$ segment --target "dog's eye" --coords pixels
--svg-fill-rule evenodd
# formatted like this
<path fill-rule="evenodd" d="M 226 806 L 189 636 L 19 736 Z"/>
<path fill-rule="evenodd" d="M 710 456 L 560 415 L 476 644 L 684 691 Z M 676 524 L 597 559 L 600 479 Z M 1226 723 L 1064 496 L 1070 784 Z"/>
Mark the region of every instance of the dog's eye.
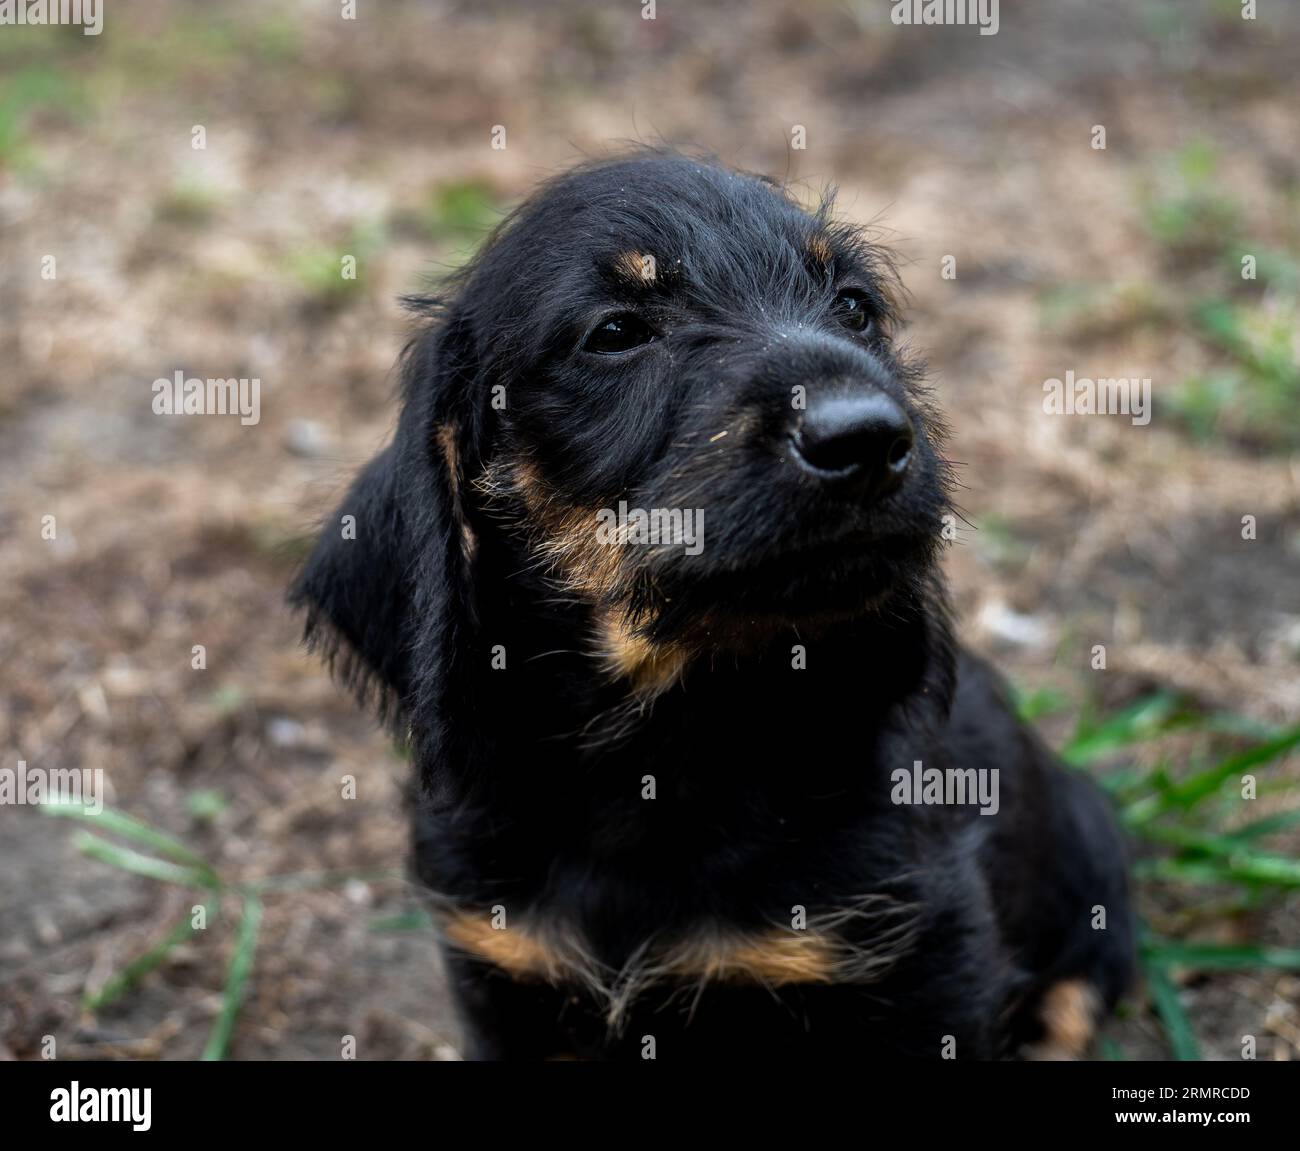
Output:
<path fill-rule="evenodd" d="M 648 343 L 655 338 L 656 333 L 645 322 L 635 315 L 629 313 L 617 315 L 601 321 L 587 337 L 583 345 L 584 350 L 598 354 L 617 354 Z"/>
<path fill-rule="evenodd" d="M 845 290 L 837 294 L 833 307 L 833 312 L 843 325 L 853 331 L 863 333 L 868 331 L 874 323 L 874 316 L 870 299 L 863 293 L 856 290 Z"/>

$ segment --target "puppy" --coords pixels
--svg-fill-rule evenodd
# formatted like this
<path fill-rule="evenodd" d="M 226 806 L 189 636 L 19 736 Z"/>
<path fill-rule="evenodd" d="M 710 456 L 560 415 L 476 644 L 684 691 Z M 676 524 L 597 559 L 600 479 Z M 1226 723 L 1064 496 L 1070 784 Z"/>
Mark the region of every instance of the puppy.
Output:
<path fill-rule="evenodd" d="M 306 634 L 363 700 L 374 700 L 409 742 L 418 777 L 414 868 L 432 891 L 470 1058 L 985 1058 L 1084 1054 L 1095 1023 L 1129 981 L 1131 934 L 1123 844 L 1100 792 L 1063 768 L 1013 716 L 995 674 L 954 644 L 937 560 L 949 507 L 942 424 L 915 363 L 895 344 L 899 287 L 888 258 L 857 229 L 800 208 L 776 183 L 658 150 L 584 167 L 553 181 L 507 219 L 441 297 L 410 300 L 427 319 L 405 354 L 402 411 L 393 443 L 365 468 L 319 540 L 291 594 L 306 611 Z"/>

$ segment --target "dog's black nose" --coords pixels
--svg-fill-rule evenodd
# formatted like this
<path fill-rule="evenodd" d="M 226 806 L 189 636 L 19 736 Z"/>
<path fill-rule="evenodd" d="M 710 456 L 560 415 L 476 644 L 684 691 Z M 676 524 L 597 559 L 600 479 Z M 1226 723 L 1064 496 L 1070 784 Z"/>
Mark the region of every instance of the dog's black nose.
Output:
<path fill-rule="evenodd" d="M 814 402 L 808 409 L 792 438 L 797 458 L 805 469 L 827 482 L 853 487 L 870 499 L 879 498 L 897 486 L 909 464 L 914 438 L 913 428 L 907 414 L 899 404 L 883 392 L 872 392 L 861 395 L 835 397 Z"/>

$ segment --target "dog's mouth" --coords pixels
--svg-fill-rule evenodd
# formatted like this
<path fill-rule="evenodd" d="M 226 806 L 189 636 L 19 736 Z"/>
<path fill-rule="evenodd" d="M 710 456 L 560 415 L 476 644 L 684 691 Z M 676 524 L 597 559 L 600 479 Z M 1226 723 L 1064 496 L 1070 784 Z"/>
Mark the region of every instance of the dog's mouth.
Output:
<path fill-rule="evenodd" d="M 796 542 L 748 557 L 711 557 L 707 551 L 699 558 L 706 562 L 682 565 L 660 582 L 671 605 L 715 617 L 742 618 L 758 615 L 779 617 L 792 621 L 817 618 L 848 619 L 883 607 L 898 589 L 913 586 L 928 572 L 934 556 L 933 537 L 927 534 L 875 534 L 856 532 Z"/>

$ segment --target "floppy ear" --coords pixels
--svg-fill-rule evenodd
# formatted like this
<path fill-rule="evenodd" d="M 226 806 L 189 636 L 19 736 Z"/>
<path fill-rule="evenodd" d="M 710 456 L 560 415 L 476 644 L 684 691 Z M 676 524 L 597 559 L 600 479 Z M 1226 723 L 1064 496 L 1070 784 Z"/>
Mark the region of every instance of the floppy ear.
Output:
<path fill-rule="evenodd" d="M 365 704 L 375 697 L 384 716 L 393 715 L 408 691 L 410 591 L 407 575 L 411 567 L 410 541 L 397 492 L 396 444 L 384 450 L 364 468 L 333 515 L 328 519 L 303 570 L 290 591 L 290 604 L 306 610 L 305 638 L 310 649 L 321 651 L 334 674 Z"/>
<path fill-rule="evenodd" d="M 364 468 L 325 527 L 290 593 L 290 603 L 306 610 L 305 638 L 311 648 L 321 651 L 337 677 L 364 703 L 376 701 L 381 715 L 404 728 L 416 740 L 429 735 L 435 747 L 441 743 L 447 714 L 455 714 L 455 696 L 475 616 L 462 494 L 462 455 L 468 430 L 475 357 L 466 324 L 452 317 L 433 325 L 411 343 L 403 355 L 403 411 L 393 442 Z"/>

